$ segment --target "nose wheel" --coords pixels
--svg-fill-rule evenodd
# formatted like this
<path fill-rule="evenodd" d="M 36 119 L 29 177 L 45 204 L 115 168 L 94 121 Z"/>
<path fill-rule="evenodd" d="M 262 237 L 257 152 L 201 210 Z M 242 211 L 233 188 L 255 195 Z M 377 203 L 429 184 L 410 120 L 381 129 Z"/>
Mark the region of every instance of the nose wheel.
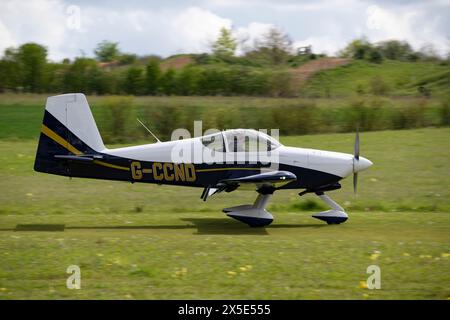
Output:
<path fill-rule="evenodd" d="M 313 217 L 326 222 L 328 224 L 340 224 L 344 222 L 348 219 L 348 216 L 344 209 L 338 204 L 329 197 L 322 192 L 317 192 L 316 195 L 323 201 L 331 207 L 331 210 L 324 211 L 311 216 Z"/>

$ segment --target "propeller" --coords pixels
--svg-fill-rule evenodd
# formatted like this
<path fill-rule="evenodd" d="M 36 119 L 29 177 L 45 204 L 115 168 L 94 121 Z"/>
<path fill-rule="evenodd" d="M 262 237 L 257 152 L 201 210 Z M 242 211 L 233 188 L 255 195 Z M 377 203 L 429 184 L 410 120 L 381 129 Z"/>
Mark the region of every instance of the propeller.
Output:
<path fill-rule="evenodd" d="M 357 127 L 355 139 L 354 148 L 353 168 L 353 185 L 355 195 L 357 191 L 358 173 L 355 169 L 357 168 L 357 164 L 359 161 L 360 146 L 359 133 L 359 128 Z"/>

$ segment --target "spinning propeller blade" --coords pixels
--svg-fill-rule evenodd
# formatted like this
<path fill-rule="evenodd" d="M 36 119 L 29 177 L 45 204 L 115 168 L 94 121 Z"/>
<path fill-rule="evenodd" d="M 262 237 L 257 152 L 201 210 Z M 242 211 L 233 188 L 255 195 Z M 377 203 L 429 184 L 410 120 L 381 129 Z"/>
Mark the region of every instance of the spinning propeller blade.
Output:
<path fill-rule="evenodd" d="M 354 173 L 353 176 L 353 184 L 354 192 L 356 195 L 357 190 L 358 174 L 359 173 Z"/>
<path fill-rule="evenodd" d="M 357 161 L 358 159 L 359 161 L 360 142 L 359 139 L 359 130 L 357 127 L 356 134 L 354 148 L 354 155 Z"/>
<path fill-rule="evenodd" d="M 356 170 L 356 165 L 355 165 L 359 160 L 360 145 L 359 134 L 359 128 L 357 127 L 355 140 L 354 149 L 353 169 L 353 185 L 355 195 L 357 191 L 357 187 L 358 175 Z"/>

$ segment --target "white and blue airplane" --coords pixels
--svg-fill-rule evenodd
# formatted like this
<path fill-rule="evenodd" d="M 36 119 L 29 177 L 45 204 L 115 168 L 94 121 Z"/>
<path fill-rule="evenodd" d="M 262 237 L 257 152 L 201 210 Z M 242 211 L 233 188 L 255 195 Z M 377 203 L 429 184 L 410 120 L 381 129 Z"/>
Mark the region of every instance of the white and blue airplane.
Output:
<path fill-rule="evenodd" d="M 348 216 L 344 209 L 324 193 L 341 188 L 339 181 L 353 174 L 353 184 L 356 192 L 358 173 L 373 165 L 371 161 L 359 155 L 359 135 L 357 131 L 353 155 L 349 154 L 284 146 L 272 137 L 262 132 L 249 129 L 233 129 L 193 138 L 135 146 L 111 149 L 105 147 L 84 94 L 76 93 L 48 97 L 34 167 L 35 171 L 64 176 L 172 185 L 204 188 L 200 198 L 205 201 L 211 196 L 220 192 L 229 192 L 251 188 L 258 193 L 255 203 L 222 209 L 227 215 L 253 227 L 268 226 L 273 220 L 272 214 L 266 210 L 268 202 L 275 191 L 289 189 L 300 189 L 300 196 L 309 193 L 313 193 L 330 206 L 330 210 L 318 213 L 312 216 L 329 224 L 339 224 L 347 220 Z M 227 159 L 227 161 L 206 161 L 201 157 L 195 157 L 191 160 L 174 160 L 173 153 L 178 150 L 196 150 L 206 154 L 213 153 L 216 159 Z M 276 158 L 270 158 L 270 162 L 257 160 L 264 153 L 276 154 Z M 257 161 L 246 161 L 248 155 L 256 157 Z"/>

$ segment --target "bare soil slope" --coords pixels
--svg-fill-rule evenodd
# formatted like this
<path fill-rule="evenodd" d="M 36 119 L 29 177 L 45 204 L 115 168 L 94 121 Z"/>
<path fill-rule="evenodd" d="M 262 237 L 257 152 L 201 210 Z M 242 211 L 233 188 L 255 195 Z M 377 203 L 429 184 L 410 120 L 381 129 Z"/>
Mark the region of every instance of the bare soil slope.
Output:
<path fill-rule="evenodd" d="M 302 86 L 306 81 L 316 73 L 323 70 L 330 69 L 350 63 L 350 59 L 336 58 L 321 58 L 323 59 L 313 60 L 293 70 L 293 82 L 294 86 L 298 88 Z"/>
<path fill-rule="evenodd" d="M 161 63 L 161 68 L 164 72 L 165 71 L 169 69 L 173 69 L 177 70 L 182 68 L 188 64 L 192 63 L 193 59 L 189 56 L 185 55 L 180 55 L 182 56 L 177 56 L 171 57 L 167 59 Z"/>

